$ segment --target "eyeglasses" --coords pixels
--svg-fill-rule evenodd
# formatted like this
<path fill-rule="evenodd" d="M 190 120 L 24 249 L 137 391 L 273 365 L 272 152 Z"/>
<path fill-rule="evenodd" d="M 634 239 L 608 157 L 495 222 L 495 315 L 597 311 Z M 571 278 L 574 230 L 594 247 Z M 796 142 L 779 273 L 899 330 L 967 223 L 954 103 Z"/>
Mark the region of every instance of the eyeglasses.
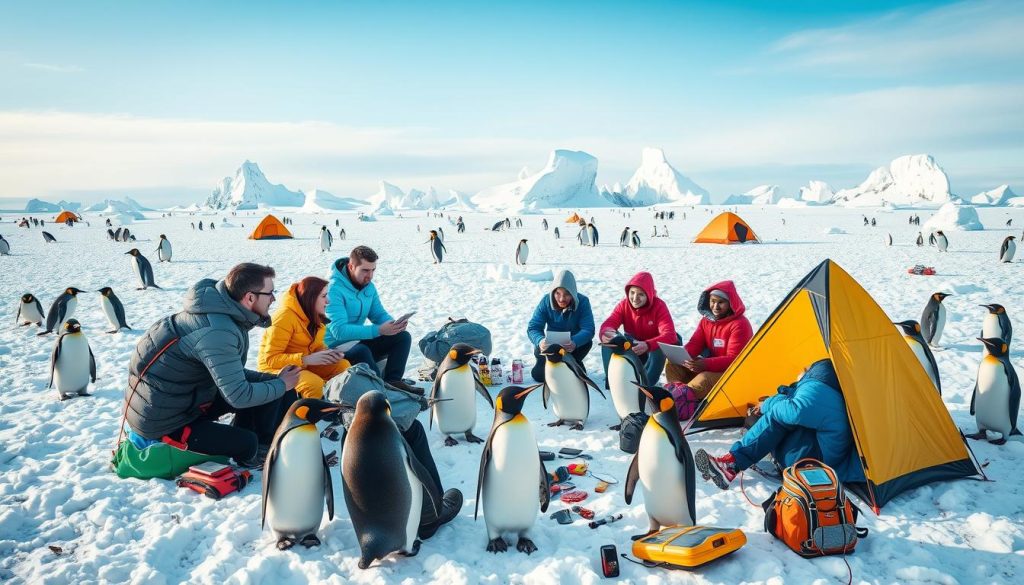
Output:
<path fill-rule="evenodd" d="M 268 296 L 276 299 L 275 291 L 266 292 L 256 291 L 252 291 L 252 294 L 259 296 L 263 295 L 264 296 Z"/>

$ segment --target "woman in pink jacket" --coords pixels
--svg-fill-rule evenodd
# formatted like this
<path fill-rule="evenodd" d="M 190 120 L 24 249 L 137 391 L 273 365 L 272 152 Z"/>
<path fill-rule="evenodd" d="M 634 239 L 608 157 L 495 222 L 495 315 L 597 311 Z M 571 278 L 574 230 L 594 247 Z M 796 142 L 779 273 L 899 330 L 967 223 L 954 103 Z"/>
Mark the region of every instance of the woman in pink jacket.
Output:
<path fill-rule="evenodd" d="M 669 363 L 666 368 L 667 381 L 684 383 L 691 388 L 697 400 L 702 400 L 753 336 L 752 326 L 745 316 L 745 307 L 732 281 L 728 280 L 711 285 L 703 291 L 698 300 L 698 310 L 703 316 L 695 332 L 684 347 L 693 358 L 680 365 Z"/>
<path fill-rule="evenodd" d="M 660 377 L 665 365 L 665 356 L 659 347 L 660 343 L 674 344 L 679 342 L 671 315 L 665 302 L 658 297 L 654 285 L 653 276 L 648 272 L 639 272 L 631 278 L 625 288 L 626 298 L 619 302 L 610 315 L 599 327 L 601 343 L 607 343 L 616 335 L 621 326 L 625 335 L 633 339 L 632 351 L 638 355 L 645 368 L 648 381 L 654 385 Z M 610 349 L 602 346 L 602 357 L 606 375 L 611 353 Z"/>

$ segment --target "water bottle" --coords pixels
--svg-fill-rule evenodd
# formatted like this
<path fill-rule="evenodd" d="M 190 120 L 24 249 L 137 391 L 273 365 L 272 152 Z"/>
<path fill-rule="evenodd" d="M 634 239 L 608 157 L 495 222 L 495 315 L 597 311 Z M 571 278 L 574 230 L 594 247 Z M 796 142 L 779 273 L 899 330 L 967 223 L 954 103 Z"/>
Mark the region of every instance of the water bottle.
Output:
<path fill-rule="evenodd" d="M 496 357 L 491 358 L 490 371 L 491 385 L 500 385 L 503 379 L 502 374 L 502 369 L 500 359 Z"/>
<path fill-rule="evenodd" d="M 479 360 L 479 375 L 482 385 L 488 386 L 492 384 L 492 381 L 488 364 L 486 356 L 480 356 Z"/>

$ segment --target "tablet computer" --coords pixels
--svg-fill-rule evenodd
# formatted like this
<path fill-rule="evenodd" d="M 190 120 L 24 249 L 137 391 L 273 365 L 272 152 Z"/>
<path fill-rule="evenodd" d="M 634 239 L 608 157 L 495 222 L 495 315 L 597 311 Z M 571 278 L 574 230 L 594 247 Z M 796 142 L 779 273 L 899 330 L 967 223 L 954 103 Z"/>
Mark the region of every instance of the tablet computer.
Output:
<path fill-rule="evenodd" d="M 679 365 L 686 361 L 692 359 L 690 355 L 683 345 L 675 345 L 664 343 L 660 343 L 659 345 L 667 360 L 674 364 Z"/>

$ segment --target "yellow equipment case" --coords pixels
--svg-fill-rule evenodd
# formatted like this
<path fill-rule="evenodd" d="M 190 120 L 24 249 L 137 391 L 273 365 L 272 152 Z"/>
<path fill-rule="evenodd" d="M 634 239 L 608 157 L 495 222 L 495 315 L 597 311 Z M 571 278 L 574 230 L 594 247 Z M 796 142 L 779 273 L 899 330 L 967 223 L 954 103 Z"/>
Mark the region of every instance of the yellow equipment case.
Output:
<path fill-rule="evenodd" d="M 736 551 L 746 543 L 745 533 L 738 529 L 698 526 L 676 526 L 665 528 L 658 532 L 634 542 L 632 548 L 633 555 L 645 561 L 649 567 L 663 564 L 686 569 L 696 568 Z"/>

